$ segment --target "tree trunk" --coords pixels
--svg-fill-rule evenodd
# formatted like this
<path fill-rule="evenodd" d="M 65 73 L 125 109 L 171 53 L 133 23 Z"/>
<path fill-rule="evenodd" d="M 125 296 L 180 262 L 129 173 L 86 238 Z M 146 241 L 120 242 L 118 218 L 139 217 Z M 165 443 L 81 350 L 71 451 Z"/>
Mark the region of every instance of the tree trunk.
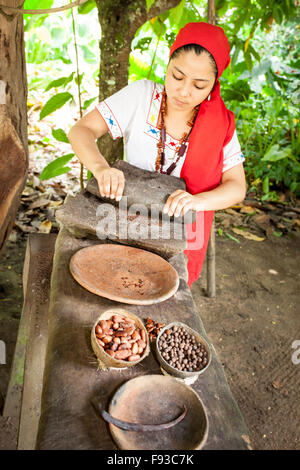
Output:
<path fill-rule="evenodd" d="M 137 30 L 147 21 L 165 11 L 178 5 L 181 0 L 156 0 L 148 13 L 146 9 L 146 0 L 96 0 L 99 14 L 99 20 L 101 27 L 101 36 L 100 47 L 101 55 L 99 89 L 99 98 L 102 100 L 116 92 L 128 84 L 129 55 L 131 50 L 131 43 Z M 123 144 L 121 140 L 112 141 L 111 136 L 105 135 L 99 142 L 99 148 L 107 160 L 110 165 L 123 156 Z"/>
<path fill-rule="evenodd" d="M 19 204 L 20 195 L 24 188 L 27 176 L 28 162 L 27 119 L 27 83 L 25 59 L 23 16 L 12 14 L 3 7 L 0 11 L 0 254 L 1 254 L 13 225 Z M 1 0 L 1 5 L 20 6 L 20 0 Z"/>

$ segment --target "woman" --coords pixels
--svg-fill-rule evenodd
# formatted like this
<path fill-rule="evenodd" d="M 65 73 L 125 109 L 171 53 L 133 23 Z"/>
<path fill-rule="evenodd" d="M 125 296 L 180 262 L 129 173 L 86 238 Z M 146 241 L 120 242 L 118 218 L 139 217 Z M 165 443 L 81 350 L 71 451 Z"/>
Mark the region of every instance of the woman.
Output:
<path fill-rule="evenodd" d="M 188 244 L 185 253 L 188 259 L 189 287 L 200 275 L 210 234 L 214 211 L 226 208 L 244 199 L 246 192 L 246 185 L 243 164 L 244 160 L 236 134 L 233 114 L 225 106 L 220 96 L 220 88 L 218 79 L 229 63 L 229 44 L 222 28 L 205 23 L 188 23 L 178 34 L 170 50 L 170 59 L 167 69 L 164 87 L 149 80 L 139 80 L 129 85 L 97 105 L 95 110 L 91 111 L 73 126 L 68 135 L 71 144 L 80 161 L 92 172 L 98 182 L 100 194 L 120 201 L 124 187 L 124 175 L 120 170 L 111 168 L 99 151 L 95 141 L 109 131 L 113 139 L 124 137 L 124 160 L 143 169 L 165 173 L 184 178 L 187 191 L 178 190 L 170 195 L 164 207 L 164 212 L 171 216 L 184 215 L 189 209 L 197 212 L 196 223 L 187 226 Z M 204 241 L 201 249 L 196 249 L 192 243 L 193 235 L 196 226 L 204 229 Z"/>

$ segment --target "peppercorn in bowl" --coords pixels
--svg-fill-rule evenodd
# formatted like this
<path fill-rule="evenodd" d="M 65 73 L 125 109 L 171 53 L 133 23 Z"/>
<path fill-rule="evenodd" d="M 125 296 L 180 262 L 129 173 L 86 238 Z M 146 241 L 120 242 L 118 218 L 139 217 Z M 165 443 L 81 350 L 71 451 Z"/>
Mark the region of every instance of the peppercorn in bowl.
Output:
<path fill-rule="evenodd" d="M 164 327 L 159 334 L 156 340 L 156 351 L 157 357 L 163 369 L 168 373 L 179 378 L 189 378 L 203 373 L 208 367 L 211 361 L 211 351 L 209 345 L 199 333 L 183 323 L 177 322 L 173 322 Z"/>
<path fill-rule="evenodd" d="M 149 339 L 147 332 L 143 324 L 142 320 L 131 312 L 117 308 L 105 311 L 97 320 L 94 325 L 91 332 L 91 342 L 93 350 L 102 368 L 107 369 L 111 367 L 115 368 L 130 367 L 142 361 L 150 352 Z"/>

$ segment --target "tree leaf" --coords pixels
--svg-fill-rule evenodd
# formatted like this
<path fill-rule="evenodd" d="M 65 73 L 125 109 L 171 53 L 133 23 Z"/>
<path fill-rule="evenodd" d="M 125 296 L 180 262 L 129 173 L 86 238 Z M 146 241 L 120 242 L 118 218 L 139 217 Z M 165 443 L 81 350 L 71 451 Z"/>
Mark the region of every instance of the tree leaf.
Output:
<path fill-rule="evenodd" d="M 49 99 L 44 106 L 41 111 L 40 116 L 40 120 L 42 119 L 56 110 L 60 108 L 68 101 L 72 99 L 73 99 L 73 95 L 68 92 L 62 92 L 64 93 L 59 93 Z"/>
<path fill-rule="evenodd" d="M 43 170 L 40 176 L 40 180 L 46 180 L 54 177 L 66 173 L 71 170 L 71 168 L 65 166 L 74 156 L 73 152 L 72 154 L 68 154 L 61 157 L 56 158 L 56 159 L 48 164 Z"/>
<path fill-rule="evenodd" d="M 50 90 L 50 89 L 55 87 L 55 88 L 63 86 L 65 86 L 73 80 L 74 72 L 73 72 L 67 77 L 62 77 L 53 81 L 51 81 L 48 85 L 45 90 L 46 91 Z"/>
<path fill-rule="evenodd" d="M 225 231 L 225 235 L 232 240 L 239 244 L 240 244 L 240 241 L 238 239 L 231 235 L 226 232 Z"/>
<path fill-rule="evenodd" d="M 180 23 L 181 18 L 182 18 L 185 6 L 185 0 L 181 0 L 181 1 L 178 6 L 171 9 L 169 13 L 169 19 L 171 27 L 178 26 Z"/>
<path fill-rule="evenodd" d="M 265 194 L 269 193 L 269 176 L 266 176 L 263 181 L 262 187 L 263 191 Z"/>
<path fill-rule="evenodd" d="M 79 14 L 85 14 L 89 13 L 92 9 L 96 7 L 96 3 L 95 0 L 88 0 L 87 2 L 77 8 Z"/>
<path fill-rule="evenodd" d="M 290 156 L 291 152 L 291 151 L 290 147 L 286 147 L 280 150 L 279 146 L 278 144 L 274 144 L 274 145 L 270 147 L 261 160 L 264 161 L 268 161 L 275 162 L 281 160 Z"/>
<path fill-rule="evenodd" d="M 152 20 L 154 21 L 150 20 L 150 24 L 153 31 L 157 37 L 158 38 L 162 38 L 165 33 L 167 28 L 160 18 L 157 16 Z"/>
<path fill-rule="evenodd" d="M 261 58 L 259 54 L 254 48 L 251 44 L 249 44 L 248 49 L 247 49 L 250 54 L 258 61 L 260 61 L 260 57 Z"/>
<path fill-rule="evenodd" d="M 46 9 L 50 8 L 53 4 L 54 0 L 25 0 L 24 4 L 23 5 L 23 9 Z"/>
<path fill-rule="evenodd" d="M 98 99 L 98 96 L 94 97 L 90 99 L 85 101 L 82 107 L 83 110 L 87 109 L 92 103 L 93 102 L 97 99 Z"/>
<path fill-rule="evenodd" d="M 148 11 L 149 13 L 149 11 L 151 7 L 155 2 L 157 0 L 146 0 L 147 13 Z"/>

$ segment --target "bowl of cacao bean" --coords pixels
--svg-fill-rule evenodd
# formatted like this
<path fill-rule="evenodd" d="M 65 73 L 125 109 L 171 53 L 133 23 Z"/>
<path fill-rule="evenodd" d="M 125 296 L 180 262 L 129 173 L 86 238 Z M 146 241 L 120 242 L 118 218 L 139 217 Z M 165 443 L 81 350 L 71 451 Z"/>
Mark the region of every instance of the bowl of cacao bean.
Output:
<path fill-rule="evenodd" d="M 209 345 L 201 335 L 187 325 L 180 322 L 173 322 L 164 327 L 159 334 L 156 340 L 156 351 L 157 357 L 163 369 L 168 373 L 179 378 L 190 378 L 194 376 L 202 374 L 208 367 L 211 361 L 211 351 Z"/>
<path fill-rule="evenodd" d="M 102 368 L 121 368 L 133 366 L 143 360 L 150 353 L 149 339 L 147 331 L 142 321 L 137 316 L 126 310 L 116 308 L 105 311 L 96 321 L 91 332 L 91 342 L 93 350 Z"/>

